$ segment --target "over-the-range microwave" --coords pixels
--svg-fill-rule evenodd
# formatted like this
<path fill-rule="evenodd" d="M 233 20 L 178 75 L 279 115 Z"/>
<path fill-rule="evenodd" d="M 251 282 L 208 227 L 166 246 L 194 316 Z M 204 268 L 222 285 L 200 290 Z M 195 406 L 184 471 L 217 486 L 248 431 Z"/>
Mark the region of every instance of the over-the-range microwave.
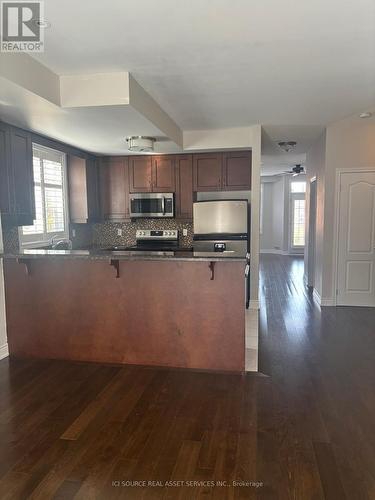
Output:
<path fill-rule="evenodd" d="M 148 217 L 153 218 L 168 218 L 174 217 L 174 193 L 136 193 L 134 194 L 130 194 L 130 218 L 144 218 Z"/>

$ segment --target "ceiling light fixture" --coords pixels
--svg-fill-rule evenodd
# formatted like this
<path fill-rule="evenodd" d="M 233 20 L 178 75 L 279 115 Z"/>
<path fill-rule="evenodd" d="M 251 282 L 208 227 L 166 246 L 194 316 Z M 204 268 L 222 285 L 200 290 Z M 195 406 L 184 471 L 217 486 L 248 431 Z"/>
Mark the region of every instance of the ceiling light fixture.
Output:
<path fill-rule="evenodd" d="M 289 152 L 296 147 L 296 141 L 281 141 L 279 142 L 278 143 L 279 147 L 288 153 Z"/>
<path fill-rule="evenodd" d="M 358 116 L 361 118 L 370 118 L 372 115 L 372 113 L 370 112 L 363 112 Z"/>
<path fill-rule="evenodd" d="M 128 144 L 128 150 L 132 152 L 153 152 L 154 150 L 154 144 L 156 140 L 156 139 L 152 137 L 140 136 L 131 136 L 126 138 L 126 140 Z"/>

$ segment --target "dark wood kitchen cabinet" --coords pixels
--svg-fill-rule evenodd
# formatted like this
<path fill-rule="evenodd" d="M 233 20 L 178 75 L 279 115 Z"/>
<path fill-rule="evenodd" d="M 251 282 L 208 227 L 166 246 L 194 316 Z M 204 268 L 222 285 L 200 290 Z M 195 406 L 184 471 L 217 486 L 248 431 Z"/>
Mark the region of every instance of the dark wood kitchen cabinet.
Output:
<path fill-rule="evenodd" d="M 218 153 L 206 153 L 202 154 L 197 154 L 193 155 L 193 164 L 194 186 L 194 191 L 220 191 L 222 188 L 222 154 Z"/>
<path fill-rule="evenodd" d="M 218 191 L 247 190 L 251 190 L 251 151 L 237 151 L 239 152 L 194 154 L 193 156 L 194 170 L 194 191 Z"/>
<path fill-rule="evenodd" d="M 74 223 L 80 223 L 95 222 L 100 219 L 99 194 L 98 163 L 96 159 L 87 159 L 69 154 L 68 159 L 68 177 L 69 207 L 70 221 Z"/>
<path fill-rule="evenodd" d="M 31 135 L 26 131 L 0 123 L 0 143 L 1 147 L 0 158 L 0 207 L 3 218 L 13 224 L 18 225 L 32 225 L 35 218 L 35 201 L 33 171 L 32 146 Z"/>
<path fill-rule="evenodd" d="M 163 155 L 159 156 L 149 156 L 129 157 L 129 193 L 154 192 L 174 192 L 176 187 L 175 158 L 171 155 Z"/>
<path fill-rule="evenodd" d="M 193 166 L 192 155 L 179 155 L 175 157 L 176 167 L 176 193 L 175 197 L 176 215 L 176 219 L 192 219 L 193 215 Z"/>
<path fill-rule="evenodd" d="M 223 154 L 223 173 L 222 177 L 223 183 L 223 188 L 226 190 L 251 190 L 251 151 L 239 151 L 237 152 L 229 152 Z"/>
<path fill-rule="evenodd" d="M 169 155 L 164 155 L 162 156 L 152 157 L 152 192 L 175 192 L 176 186 L 176 177 L 175 160 L 175 156 Z"/>
<path fill-rule="evenodd" d="M 3 217 L 8 218 L 12 216 L 14 208 L 13 191 L 13 184 L 11 178 L 10 144 L 10 129 L 6 124 L 0 123 L 0 211 Z"/>
<path fill-rule="evenodd" d="M 151 156 L 134 156 L 129 158 L 129 193 L 152 192 L 152 160 Z"/>
<path fill-rule="evenodd" d="M 101 215 L 103 220 L 122 221 L 129 219 L 129 184 L 128 161 L 128 157 L 109 157 L 100 160 L 100 195 Z"/>

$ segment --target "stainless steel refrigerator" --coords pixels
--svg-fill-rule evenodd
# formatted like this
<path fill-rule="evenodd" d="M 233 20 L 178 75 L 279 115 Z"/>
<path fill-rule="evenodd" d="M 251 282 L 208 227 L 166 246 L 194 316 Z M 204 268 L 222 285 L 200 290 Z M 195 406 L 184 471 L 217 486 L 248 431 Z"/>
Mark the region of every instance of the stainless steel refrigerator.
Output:
<path fill-rule="evenodd" d="M 194 202 L 193 209 L 194 241 L 193 240 L 194 253 L 203 255 L 220 253 L 222 257 L 245 257 L 249 253 L 250 245 L 250 229 L 249 225 L 250 217 L 250 206 L 247 200 L 212 200 Z M 246 276 L 246 307 L 248 307 L 249 301 L 249 284 L 250 276 Z"/>

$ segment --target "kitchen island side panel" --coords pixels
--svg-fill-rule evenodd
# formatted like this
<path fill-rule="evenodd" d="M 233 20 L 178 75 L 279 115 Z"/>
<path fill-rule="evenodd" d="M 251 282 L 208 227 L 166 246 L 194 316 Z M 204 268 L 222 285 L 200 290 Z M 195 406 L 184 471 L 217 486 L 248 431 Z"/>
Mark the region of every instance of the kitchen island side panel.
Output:
<path fill-rule="evenodd" d="M 245 351 L 244 266 L 242 262 L 215 262 L 213 281 L 208 262 L 191 262 L 119 261 L 119 278 L 116 269 L 108 261 L 72 259 L 61 260 L 37 259 L 27 261 L 28 266 L 13 259 L 6 259 L 4 263 L 8 337 L 10 356 L 47 358 L 127 364 L 153 365 L 200 369 L 238 371 L 244 371 Z"/>

